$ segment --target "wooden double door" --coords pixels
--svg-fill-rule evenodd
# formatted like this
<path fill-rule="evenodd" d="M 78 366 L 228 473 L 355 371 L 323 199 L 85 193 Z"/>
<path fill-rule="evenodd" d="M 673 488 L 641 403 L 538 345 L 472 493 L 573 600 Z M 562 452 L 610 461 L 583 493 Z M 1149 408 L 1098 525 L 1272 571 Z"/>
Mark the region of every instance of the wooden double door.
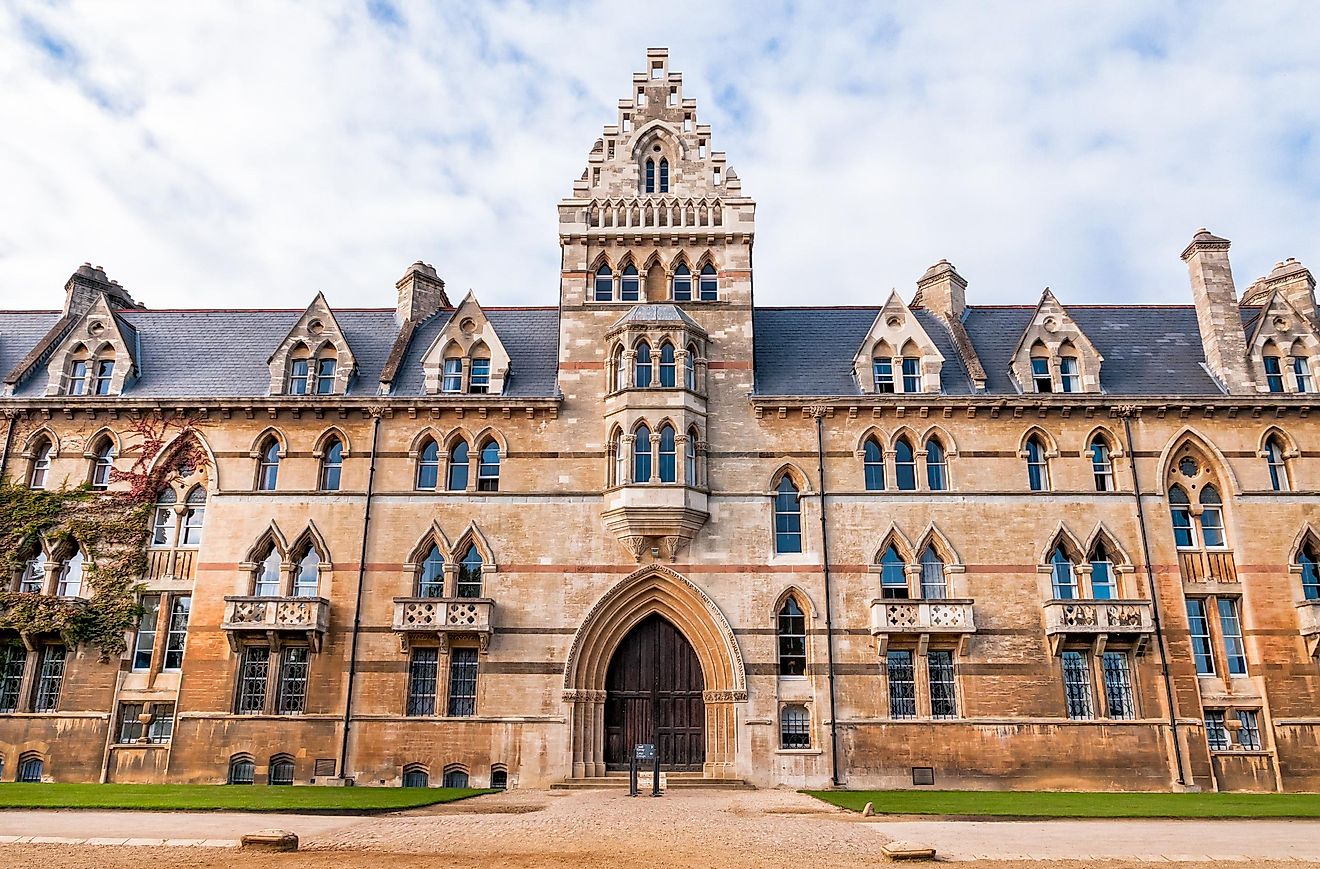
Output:
<path fill-rule="evenodd" d="M 607 769 L 627 769 L 634 744 L 656 744 L 662 769 L 676 771 L 701 771 L 705 758 L 704 678 L 696 654 L 688 641 L 669 621 L 653 614 L 633 628 L 616 649 L 607 671 L 605 717 L 605 757 Z"/>

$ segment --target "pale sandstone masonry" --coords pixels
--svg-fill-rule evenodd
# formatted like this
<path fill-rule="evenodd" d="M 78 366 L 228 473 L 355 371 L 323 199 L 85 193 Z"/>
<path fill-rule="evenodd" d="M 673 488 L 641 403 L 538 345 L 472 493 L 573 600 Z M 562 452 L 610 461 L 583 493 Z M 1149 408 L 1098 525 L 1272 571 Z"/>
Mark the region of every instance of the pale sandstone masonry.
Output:
<path fill-rule="evenodd" d="M 701 677 L 692 717 L 700 774 L 767 785 L 908 787 L 929 768 L 936 787 L 1320 790 L 1320 604 L 1306 594 L 1320 474 L 1309 373 L 1320 359 L 1311 273 L 1289 260 L 1238 301 L 1224 239 L 1199 231 L 1186 250 L 1194 307 L 1065 306 L 1052 292 L 1015 309 L 968 306 L 965 279 L 945 260 L 921 275 L 913 303 L 877 297 L 870 308 L 755 308 L 751 273 L 755 209 L 661 49 L 653 49 L 559 210 L 563 269 L 555 308 L 482 308 L 472 296 L 453 305 L 435 268 L 416 262 L 399 282 L 395 309 L 336 312 L 319 296 L 306 311 L 150 312 L 89 266 L 74 276 L 63 312 L 0 312 L 6 429 L 0 473 L 23 485 L 48 461 L 45 486 L 83 483 L 107 438 L 121 467 L 137 449 L 125 422 L 135 414 L 192 415 L 210 462 L 179 483 L 172 515 L 183 521 L 190 492 L 206 493 L 201 544 L 154 546 L 145 594 L 192 599 L 182 668 L 163 667 L 163 631 L 143 667 L 72 649 L 55 711 L 31 711 L 36 651 L 58 637 L 0 637 L 28 647 L 14 712 L 0 713 L 1 778 L 13 781 L 23 757 L 42 759 L 44 777 L 65 781 L 225 782 L 235 757 L 250 756 L 256 783 L 276 777 L 286 754 L 296 782 L 398 785 L 420 770 L 433 786 L 459 770 L 475 785 L 535 786 L 603 774 L 610 757 L 610 667 L 644 618 L 660 613 L 691 646 Z M 242 661 L 251 648 L 307 649 L 305 702 L 283 715 L 277 678 L 263 707 L 240 715 Z M 120 741 L 120 712 L 127 703 L 173 704 L 173 737 L 158 743 Z M 790 597 L 805 615 L 805 674 L 781 676 L 777 619 Z M 786 478 L 800 495 L 801 552 L 775 552 L 774 492 Z M 435 656 L 435 714 L 409 714 L 410 662 Z M 68 395 L 71 364 L 113 359 L 109 395 Z M 477 660 L 472 708 L 447 715 L 451 662 Z M 1081 659 L 1089 669 L 1089 716 L 1069 715 L 1064 668 Z M 1198 675 L 1188 600 L 1206 603 L 1210 675 Z M 1050 558 L 1060 549 L 1077 564 L 1078 600 L 1058 600 Z M 1170 498 L 1187 491 L 1196 540 L 1178 547 Z M 1102 671 L 1117 652 L 1130 668 L 1130 716 Z M 440 599 L 416 597 L 432 545 L 442 556 Z M 883 597 L 883 558 L 893 548 L 909 599 Z M 929 666 L 950 656 L 953 708 L 940 705 Z M 921 555 L 943 560 L 944 595 L 923 594 Z M 1114 567 L 1111 600 L 1095 600 L 1097 543 Z M 321 554 L 310 597 L 293 593 L 307 546 Z M 458 596 L 469 546 L 482 565 L 479 597 Z M 784 710 L 806 710 L 806 736 L 784 746 Z M 914 662 L 911 718 L 892 662 Z M 279 581 L 260 596 L 254 584 L 272 547 Z M 1242 669 L 1219 601 L 1241 615 Z M 1269 347 L 1284 353 L 1280 392 L 1265 377 Z M 650 388 L 637 385 L 641 340 L 652 356 Z M 1099 438 L 1110 458 L 1101 486 L 1091 451 Z M 277 484 L 263 491 L 260 467 L 278 457 Z M 665 424 L 673 426 L 673 483 L 665 471 Z M 1049 482 L 1032 492 L 1027 464 L 1040 461 Z M 325 485 L 331 453 L 343 461 L 338 487 Z M 1216 507 L 1206 489 L 1221 497 L 1222 545 L 1214 545 Z M 465 449 L 467 481 L 446 488 Z M 478 481 L 498 459 L 498 488 Z M 709 264 L 714 292 L 702 299 L 702 270 Z"/>

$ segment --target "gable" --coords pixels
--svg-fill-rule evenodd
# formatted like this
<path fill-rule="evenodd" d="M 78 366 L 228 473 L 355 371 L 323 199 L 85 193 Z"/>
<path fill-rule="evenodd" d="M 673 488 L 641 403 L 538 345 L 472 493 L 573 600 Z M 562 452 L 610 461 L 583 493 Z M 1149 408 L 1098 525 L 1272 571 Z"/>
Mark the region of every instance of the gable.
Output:
<path fill-rule="evenodd" d="M 333 383 L 328 394 L 345 395 L 357 368 L 357 362 L 346 336 L 322 294 L 319 292 L 268 359 L 270 395 L 289 394 L 290 373 L 296 360 L 307 359 L 309 365 L 314 365 L 316 359 L 331 358 L 335 360 Z"/>
<path fill-rule="evenodd" d="M 510 375 L 510 357 L 496 329 L 477 301 L 474 293 L 469 291 L 427 349 L 421 358 L 425 393 L 436 394 L 444 392 L 444 367 L 446 359 L 462 359 L 462 392 L 470 392 L 468 377 L 473 359 L 489 358 L 489 382 L 485 393 L 503 395 L 506 381 Z"/>
<path fill-rule="evenodd" d="M 87 312 L 75 319 L 51 347 L 46 368 L 47 376 L 45 394 L 49 396 L 65 394 L 95 394 L 95 383 L 108 379 L 108 395 L 119 395 L 138 377 L 140 352 L 137 333 L 133 326 L 114 312 L 105 294 L 99 294 Z M 100 377 L 99 365 L 108 365 L 110 373 L 107 378 Z M 74 385 L 76 379 L 81 379 L 81 385 Z"/>
<path fill-rule="evenodd" d="M 1066 392 L 1100 392 L 1102 357 L 1086 334 L 1050 290 L 1046 288 L 1010 359 L 1010 373 L 1020 390 L 1025 393 L 1041 391 Z M 1033 374 L 1033 358 L 1046 360 L 1050 379 L 1050 390 L 1038 389 Z M 1072 380 L 1065 380 L 1067 373 L 1062 366 L 1075 364 L 1077 368 L 1075 388 Z"/>
<path fill-rule="evenodd" d="M 853 361 L 853 374 L 862 391 L 869 393 L 878 392 L 872 367 L 874 359 L 883 358 L 892 360 L 915 357 L 920 359 L 922 393 L 937 393 L 941 391 L 940 380 L 944 357 L 918 319 L 898 295 L 896 291 L 891 291 L 889 298 L 878 313 L 857 351 Z M 896 391 L 903 391 L 899 363 L 895 362 Z"/>

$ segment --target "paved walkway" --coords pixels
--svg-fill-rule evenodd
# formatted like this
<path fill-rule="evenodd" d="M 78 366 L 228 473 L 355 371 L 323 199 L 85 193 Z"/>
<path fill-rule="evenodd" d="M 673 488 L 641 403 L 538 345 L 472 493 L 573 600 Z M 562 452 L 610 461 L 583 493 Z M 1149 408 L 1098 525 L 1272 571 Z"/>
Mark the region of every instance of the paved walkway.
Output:
<path fill-rule="evenodd" d="M 81 846 L 67 851 L 92 865 L 115 866 L 135 852 L 110 845 L 233 847 L 243 834 L 273 827 L 297 832 L 309 857 L 389 852 L 398 855 L 445 855 L 456 865 L 566 866 L 584 864 L 695 866 L 872 866 L 881 861 L 880 846 L 893 839 L 933 845 L 944 860 L 1227 861 L 1320 862 L 1320 821 L 1245 820 L 1241 821 L 1071 820 L 1029 822 L 864 819 L 792 791 L 672 791 L 661 799 L 629 798 L 621 791 L 515 791 L 418 810 L 370 817 L 247 813 L 175 813 L 78 811 L 0 811 L 0 865 L 50 865 L 34 850 L 40 846 Z M 188 862 L 190 866 L 226 865 L 220 862 Z"/>

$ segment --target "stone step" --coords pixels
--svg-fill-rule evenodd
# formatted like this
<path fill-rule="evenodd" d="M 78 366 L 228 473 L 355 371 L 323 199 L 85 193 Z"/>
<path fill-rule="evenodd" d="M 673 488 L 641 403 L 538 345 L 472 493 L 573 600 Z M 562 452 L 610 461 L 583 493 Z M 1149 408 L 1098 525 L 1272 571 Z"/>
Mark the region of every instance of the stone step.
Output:
<path fill-rule="evenodd" d="M 748 790 L 755 788 L 742 779 L 719 779 L 705 778 L 699 773 L 665 773 L 666 789 Z M 627 789 L 629 779 L 626 773 L 612 772 L 604 776 L 562 780 L 551 784 L 551 789 L 562 790 L 618 789 Z M 650 792 L 651 778 L 647 776 L 639 776 L 639 790 L 645 793 Z"/>

